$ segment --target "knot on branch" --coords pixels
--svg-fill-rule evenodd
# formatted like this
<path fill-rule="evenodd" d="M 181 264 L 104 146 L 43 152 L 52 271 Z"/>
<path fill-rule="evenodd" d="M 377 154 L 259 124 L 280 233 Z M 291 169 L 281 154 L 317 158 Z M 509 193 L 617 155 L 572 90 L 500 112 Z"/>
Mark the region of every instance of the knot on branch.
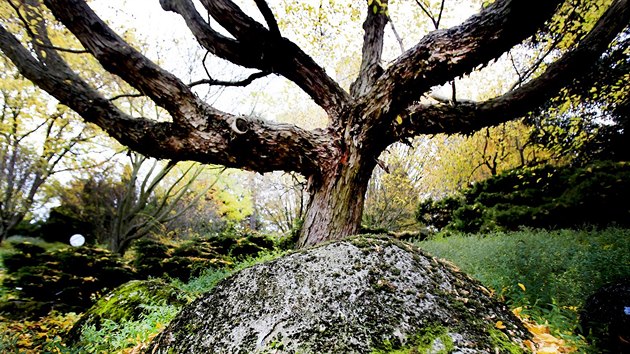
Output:
<path fill-rule="evenodd" d="M 249 123 L 246 119 L 239 117 L 234 117 L 230 119 L 230 126 L 233 131 L 237 134 L 241 135 L 247 133 L 249 130 Z"/>

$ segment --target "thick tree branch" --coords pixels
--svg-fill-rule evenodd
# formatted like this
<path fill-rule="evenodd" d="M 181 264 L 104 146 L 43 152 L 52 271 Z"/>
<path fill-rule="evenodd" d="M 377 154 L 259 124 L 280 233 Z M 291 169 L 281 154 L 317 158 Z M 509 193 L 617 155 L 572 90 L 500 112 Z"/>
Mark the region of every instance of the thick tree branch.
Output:
<path fill-rule="evenodd" d="M 242 40 L 245 38 L 249 38 L 253 41 L 264 39 L 263 38 L 268 31 L 263 26 L 240 9 L 240 7 L 230 0 L 199 0 L 210 15 L 214 19 L 233 36 L 238 40 Z"/>
<path fill-rule="evenodd" d="M 236 38 L 235 40 L 224 37 L 215 32 L 196 10 L 191 0 L 161 0 L 162 7 L 166 10 L 178 13 L 185 21 L 187 25 L 202 46 L 214 54 L 233 63 L 244 67 L 251 68 L 280 75 L 294 82 L 304 91 L 335 120 L 350 100 L 349 95 L 309 56 L 296 45 L 287 39 L 279 36 L 245 14 L 239 7 L 230 0 L 202 1 L 202 3 L 215 20 Z"/>
<path fill-rule="evenodd" d="M 77 38 L 82 44 L 101 64 L 108 71 L 121 77 L 140 92 L 146 94 L 158 105 L 166 109 L 178 124 L 196 127 L 206 122 L 191 121 L 191 117 L 200 117 L 202 113 L 211 114 L 219 114 L 208 107 L 201 107 L 200 102 L 189 88 L 174 75 L 164 70 L 140 53 L 110 29 L 92 10 L 84 0 L 45 0 L 45 3 L 59 21 L 63 23 Z"/>
<path fill-rule="evenodd" d="M 271 34 L 279 37 L 281 36 L 280 30 L 276 19 L 268 5 L 266 0 L 254 0 L 259 10 L 263 16 L 268 26 L 269 30 Z"/>
<path fill-rule="evenodd" d="M 172 123 L 155 121 L 142 118 L 134 118 L 122 112 L 109 100 L 100 95 L 74 73 L 51 70 L 37 60 L 16 38 L 0 24 L 0 49 L 16 66 L 23 75 L 82 116 L 86 121 L 94 123 L 102 128 L 121 143 L 141 153 L 156 157 L 177 160 L 190 160 L 263 172 L 278 170 L 299 172 L 307 176 L 319 174 L 323 166 L 322 161 L 332 161 L 332 140 L 321 131 L 308 132 L 292 125 L 267 123 L 263 121 L 249 118 L 232 116 L 222 112 L 217 117 L 216 111 L 194 118 L 199 120 L 212 118 L 215 122 L 212 128 L 208 126 L 202 129 L 191 129 Z M 231 129 L 231 123 L 240 122 L 239 130 Z"/>
<path fill-rule="evenodd" d="M 593 65 L 613 40 L 630 22 L 630 0 L 616 0 L 598 21 L 589 34 L 572 50 L 568 52 L 555 62 L 549 65 L 546 71 L 538 77 L 503 95 L 480 103 L 470 102 L 465 102 L 454 105 L 418 105 L 411 107 L 406 113 L 402 123 L 395 128 L 397 139 L 420 134 L 451 133 L 470 133 L 487 126 L 496 125 L 520 117 L 550 99 L 575 78 L 588 73 Z"/>
<path fill-rule="evenodd" d="M 160 4 L 165 11 L 171 11 L 180 15 L 195 37 L 203 47 L 213 54 L 241 66 L 252 68 L 256 68 L 257 58 L 253 52 L 248 52 L 248 49 L 240 44 L 235 40 L 227 37 L 213 30 L 210 26 L 198 12 L 191 0 L 182 0 L 178 1 L 170 0 L 160 0 Z"/>
<path fill-rule="evenodd" d="M 412 104 L 433 87 L 450 81 L 455 77 L 471 72 L 474 68 L 502 55 L 507 50 L 535 32 L 553 14 L 560 0 L 498 0 L 460 25 L 446 30 L 436 30 L 426 36 L 416 45 L 395 61 L 377 81 L 369 93 L 362 98 L 358 108 L 367 110 L 362 113 L 369 117 L 366 125 L 372 130 L 367 136 L 379 136 L 384 126 L 390 124 Z"/>
<path fill-rule="evenodd" d="M 388 12 L 388 0 L 371 0 L 367 2 L 367 14 L 363 26 L 364 32 L 364 36 L 362 52 L 362 60 L 358 77 L 353 83 L 350 88 L 351 94 L 354 98 L 366 94 L 373 84 L 383 71 L 380 64 L 383 48 L 384 29 L 388 21 L 387 10 Z"/>

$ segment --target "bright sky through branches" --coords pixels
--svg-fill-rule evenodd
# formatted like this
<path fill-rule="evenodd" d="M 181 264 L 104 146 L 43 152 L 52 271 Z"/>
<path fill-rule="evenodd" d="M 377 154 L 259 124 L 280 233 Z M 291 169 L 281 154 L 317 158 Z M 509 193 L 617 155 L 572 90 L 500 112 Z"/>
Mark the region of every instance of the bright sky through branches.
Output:
<path fill-rule="evenodd" d="M 205 52 L 199 46 L 179 15 L 162 10 L 158 0 L 94 0 L 89 5 L 118 32 L 133 31 L 134 37 L 144 44 L 142 50 L 147 56 L 172 72 L 190 82 L 207 77 L 200 62 Z M 270 0 L 269 4 L 276 12 L 309 11 L 318 13 L 307 13 L 302 21 L 311 21 L 309 26 L 305 23 L 286 23 L 281 30 L 283 35 L 300 44 L 321 65 L 344 86 L 354 79 L 361 55 L 363 8 L 352 10 L 346 9 L 347 5 L 337 9 L 343 2 L 328 0 L 306 0 L 292 3 Z M 300 90 L 291 83 L 274 75 L 258 80 L 246 88 L 197 88 L 199 96 L 206 97 L 218 108 L 245 114 L 254 113 L 311 128 L 324 125 L 326 120 L 324 113 Z M 391 5 L 390 16 L 407 49 L 434 28 L 431 22 L 414 1 L 398 1 Z M 498 94 L 513 78 L 506 60 L 481 74 L 473 74 L 473 79 L 458 80 L 458 99 L 479 99 Z M 458 24 L 480 10 L 480 1 L 447 1 L 440 27 L 444 29 Z M 236 80 L 246 77 L 253 72 L 216 59 L 207 60 L 207 67 L 215 79 Z M 387 27 L 383 66 L 401 54 L 401 49 L 392 29 Z M 251 0 L 236 1 L 250 15 L 264 24 L 264 21 Z M 287 99 L 301 107 L 299 115 L 310 116 L 309 121 L 300 122 L 296 115 L 296 105 L 292 105 L 290 111 L 285 112 Z M 450 84 L 436 90 L 439 95 L 450 97 Z M 278 14 L 278 20 L 282 27 L 283 19 L 292 18 L 286 14 Z M 335 25 L 340 28 L 334 29 L 322 27 Z M 310 18 L 321 19 L 320 24 Z"/>

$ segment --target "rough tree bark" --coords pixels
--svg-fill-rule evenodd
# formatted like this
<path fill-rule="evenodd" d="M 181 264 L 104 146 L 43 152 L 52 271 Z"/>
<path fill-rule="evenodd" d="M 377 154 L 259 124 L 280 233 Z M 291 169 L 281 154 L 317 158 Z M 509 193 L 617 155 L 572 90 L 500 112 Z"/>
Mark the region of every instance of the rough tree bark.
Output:
<path fill-rule="evenodd" d="M 549 99 L 576 76 L 587 70 L 620 31 L 629 24 L 630 14 L 629 0 L 615 0 L 590 33 L 538 77 L 503 95 L 484 102 L 450 104 L 442 102 L 430 105 L 419 100 L 435 86 L 447 83 L 498 57 L 537 31 L 557 10 L 560 0 L 497 0 L 457 27 L 430 33 L 384 69 L 381 62 L 388 1 L 366 1 L 365 31 L 361 69 L 349 92 L 345 91 L 312 59 L 296 45 L 282 36 L 275 17 L 264 0 L 255 1 L 265 21 L 265 26 L 251 18 L 230 0 L 199 0 L 207 14 L 201 14 L 191 0 L 159 0 L 163 9 L 179 14 L 199 43 L 212 54 L 243 67 L 260 70 L 251 79 L 273 73 L 291 80 L 329 115 L 328 128 L 308 131 L 292 125 L 271 123 L 247 116 L 238 116 L 217 110 L 198 98 L 184 82 L 152 62 L 117 35 L 81 0 L 9 0 L 16 10 L 44 21 L 39 12 L 50 11 L 109 72 L 117 75 L 170 113 L 173 122 L 158 122 L 125 114 L 109 100 L 83 80 L 63 61 L 58 48 L 51 47 L 44 31 L 25 31 L 26 35 L 11 33 L 6 17 L 0 24 L 0 49 L 19 69 L 22 74 L 87 120 L 98 125 L 122 143 L 144 154 L 176 160 L 192 160 L 263 172 L 278 170 L 299 172 L 308 178 L 310 198 L 299 243 L 302 247 L 350 235 L 358 230 L 367 183 L 380 153 L 392 143 L 422 134 L 470 132 L 519 117 Z M 207 21 L 208 16 L 228 31 L 229 37 L 214 30 Z M 23 26 L 32 26 L 33 21 L 24 21 Z"/>

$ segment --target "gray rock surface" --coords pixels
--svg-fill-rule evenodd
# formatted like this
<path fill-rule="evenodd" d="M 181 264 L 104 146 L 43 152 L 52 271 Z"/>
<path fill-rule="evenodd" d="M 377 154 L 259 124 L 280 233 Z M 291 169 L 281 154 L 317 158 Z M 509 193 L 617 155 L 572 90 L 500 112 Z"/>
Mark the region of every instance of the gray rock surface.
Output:
<path fill-rule="evenodd" d="M 382 237 L 369 236 L 352 238 L 322 245 L 243 270 L 224 280 L 210 292 L 186 307 L 149 346 L 146 353 L 383 353 L 400 348 L 427 352 L 482 353 L 507 352 L 508 348 L 516 349 L 529 334 L 505 306 L 492 299 L 483 287 L 450 265 L 440 262 L 409 244 Z M 500 330 L 495 327 L 500 320 L 506 328 Z"/>

